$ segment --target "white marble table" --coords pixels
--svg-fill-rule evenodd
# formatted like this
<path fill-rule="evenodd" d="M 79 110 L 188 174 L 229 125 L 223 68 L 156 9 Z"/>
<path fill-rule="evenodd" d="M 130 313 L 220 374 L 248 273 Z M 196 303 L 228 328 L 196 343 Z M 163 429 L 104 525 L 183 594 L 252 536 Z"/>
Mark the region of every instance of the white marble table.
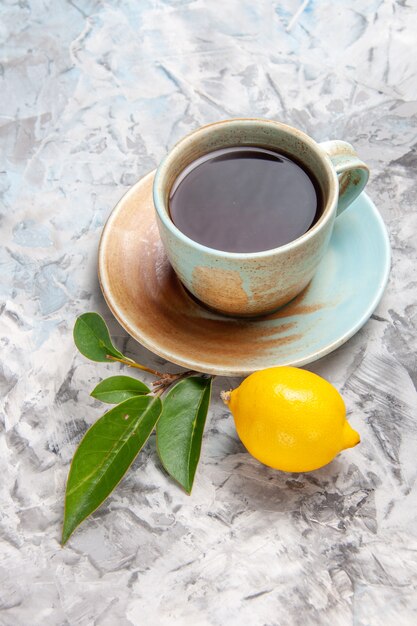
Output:
<path fill-rule="evenodd" d="M 2 197 L 0 265 L 1 374 L 0 461 L 0 625 L 5 626 L 186 626 L 284 626 L 309 625 L 402 626 L 417 623 L 417 511 L 416 318 L 417 79 L 415 57 L 416 3 L 412 0 L 331 1 L 173 0 L 98 1 L 6 0 L 0 4 L 0 135 L 1 147 L 0 186 Z M 279 119 L 301 128 L 317 139 L 339 138 L 352 142 L 373 170 L 368 190 L 389 227 L 394 262 L 387 292 L 373 317 L 357 335 L 338 351 L 311 366 L 343 391 L 352 425 L 361 432 L 363 442 L 327 467 L 310 475 L 286 475 L 270 470 L 251 459 L 237 439 L 232 420 L 218 399 L 213 403 L 204 440 L 202 459 L 192 497 L 187 497 L 161 472 L 152 439 L 114 495 L 73 537 L 65 549 L 59 547 L 65 478 L 78 439 L 102 412 L 102 405 L 88 397 L 92 387 L 114 367 L 85 361 L 72 344 L 74 317 L 90 309 L 103 313 L 122 349 L 151 365 L 164 366 L 160 360 L 127 338 L 105 307 L 96 279 L 96 252 L 101 229 L 114 204 L 134 181 L 153 168 L 176 139 L 202 123 L 235 116 L 261 116 Z M 214 397 L 222 389 L 238 380 L 217 380 Z"/>

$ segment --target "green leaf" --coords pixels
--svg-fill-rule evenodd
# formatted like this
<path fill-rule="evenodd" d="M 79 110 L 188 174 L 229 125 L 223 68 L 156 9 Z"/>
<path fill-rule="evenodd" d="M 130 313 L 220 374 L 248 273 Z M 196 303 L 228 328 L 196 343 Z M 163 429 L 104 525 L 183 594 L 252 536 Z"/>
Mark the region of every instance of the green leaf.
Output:
<path fill-rule="evenodd" d="M 90 312 L 84 314 L 77 318 L 73 331 L 74 341 L 79 351 L 85 356 L 91 360 L 101 362 L 103 361 L 108 362 L 107 354 L 119 358 L 126 358 L 112 344 L 107 326 L 102 317 L 98 313 Z"/>
<path fill-rule="evenodd" d="M 177 383 L 168 393 L 164 400 L 162 413 L 157 426 L 157 447 L 159 456 L 163 465 L 169 474 L 190 494 L 200 455 L 203 433 L 209 405 L 212 379 L 201 377 L 189 377 Z"/>
<path fill-rule="evenodd" d="M 162 411 L 162 403 L 158 397 L 148 396 L 141 396 L 126 400 L 102 416 L 86 433 L 75 453 L 67 481 L 62 545 L 66 542 L 77 526 L 89 515 L 96 510 L 118 484 L 150 435 Z"/>
<path fill-rule="evenodd" d="M 114 376 L 103 380 L 94 388 L 90 395 L 99 400 L 111 404 L 117 404 L 130 398 L 150 393 L 150 389 L 141 381 L 127 376 Z"/>

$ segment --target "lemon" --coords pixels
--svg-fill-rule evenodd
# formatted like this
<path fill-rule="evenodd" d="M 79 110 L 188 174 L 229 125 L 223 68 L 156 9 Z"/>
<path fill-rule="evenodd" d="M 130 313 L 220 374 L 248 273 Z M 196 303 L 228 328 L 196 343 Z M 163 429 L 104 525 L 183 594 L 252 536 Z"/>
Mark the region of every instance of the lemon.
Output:
<path fill-rule="evenodd" d="M 275 367 L 253 373 L 243 381 L 239 387 L 229 392 L 223 392 L 222 397 L 232 412 L 239 437 L 249 453 L 261 462 L 273 468 L 289 472 L 303 472 L 317 469 L 329 463 L 340 451 L 357 445 L 360 440 L 359 434 L 353 430 L 346 419 L 346 409 L 342 397 L 331 384 L 319 376 L 306 370 L 293 367 Z"/>

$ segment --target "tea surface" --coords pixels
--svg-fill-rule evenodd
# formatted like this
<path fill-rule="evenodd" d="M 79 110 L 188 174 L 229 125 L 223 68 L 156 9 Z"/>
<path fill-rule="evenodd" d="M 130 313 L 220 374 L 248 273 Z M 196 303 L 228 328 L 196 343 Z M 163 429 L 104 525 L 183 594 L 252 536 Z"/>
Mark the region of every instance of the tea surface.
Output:
<path fill-rule="evenodd" d="M 195 241 L 214 249 L 232 252 L 254 252 L 272 249 L 290 242 L 304 234 L 319 219 L 321 208 L 320 191 L 316 182 L 307 170 L 289 157 L 274 151 L 257 147 L 231 147 L 212 152 L 194 161 L 177 178 L 170 193 L 169 204 L 171 219 L 178 229 Z"/>

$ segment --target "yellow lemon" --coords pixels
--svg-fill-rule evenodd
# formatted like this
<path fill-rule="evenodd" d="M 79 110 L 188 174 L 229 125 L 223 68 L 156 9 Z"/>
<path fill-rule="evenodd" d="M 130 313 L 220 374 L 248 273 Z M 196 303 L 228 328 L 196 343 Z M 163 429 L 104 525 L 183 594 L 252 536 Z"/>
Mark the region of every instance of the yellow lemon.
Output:
<path fill-rule="evenodd" d="M 289 472 L 303 472 L 317 469 L 329 463 L 340 451 L 358 445 L 361 436 L 347 423 L 345 404 L 340 394 L 331 384 L 319 376 L 306 370 L 293 367 L 275 367 L 253 373 L 243 381 L 238 388 L 222 394 L 223 399 L 232 412 L 239 437 L 250 454 L 263 463 L 273 468 Z"/>

